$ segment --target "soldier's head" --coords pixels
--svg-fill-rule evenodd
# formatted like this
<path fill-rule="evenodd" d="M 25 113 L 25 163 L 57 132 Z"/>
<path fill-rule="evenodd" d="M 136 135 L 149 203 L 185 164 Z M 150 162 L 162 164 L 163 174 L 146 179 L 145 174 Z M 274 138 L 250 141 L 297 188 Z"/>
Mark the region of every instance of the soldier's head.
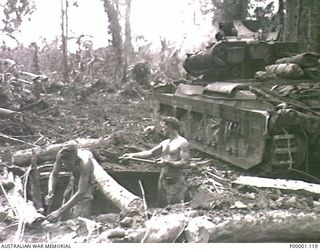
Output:
<path fill-rule="evenodd" d="M 167 117 L 163 117 L 162 122 L 163 120 L 164 128 L 164 129 L 166 133 L 171 133 L 169 132 L 174 131 L 179 132 L 180 128 L 181 124 L 180 126 L 180 122 L 177 118 L 170 116 L 165 116 Z"/>
<path fill-rule="evenodd" d="M 74 145 L 70 145 L 62 148 L 58 153 L 57 157 L 59 157 L 61 161 L 62 164 L 64 164 L 72 162 L 76 158 L 77 154 L 77 149 Z"/>

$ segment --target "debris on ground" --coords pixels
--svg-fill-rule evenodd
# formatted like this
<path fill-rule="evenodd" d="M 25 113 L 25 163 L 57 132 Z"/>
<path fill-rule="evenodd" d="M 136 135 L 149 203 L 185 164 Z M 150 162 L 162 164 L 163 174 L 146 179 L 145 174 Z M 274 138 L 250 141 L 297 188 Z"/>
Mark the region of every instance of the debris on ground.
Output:
<path fill-rule="evenodd" d="M 101 173 L 107 173 L 100 178 L 121 179 L 118 175 L 127 174 L 128 180 L 130 175 L 159 174 L 160 170 L 146 163 L 131 162 L 126 164 L 119 161 L 119 157 L 125 153 L 136 152 L 146 148 L 151 148 L 162 139 L 152 121 L 151 93 L 135 81 L 126 89 L 120 89 L 117 85 L 98 79 L 87 85 L 67 84 L 58 84 L 47 93 L 42 90 L 39 100 L 26 101 L 22 95 L 15 97 L 10 93 L 30 93 L 28 92 L 16 92 L 6 89 L 2 93 L 6 102 L 1 113 L 0 148 L 0 242 L 76 242 L 81 243 L 100 242 L 287 242 L 316 241 L 318 237 L 317 231 L 320 207 L 318 192 L 311 191 L 312 195 L 301 192 L 284 192 L 282 187 L 266 185 L 262 186 L 236 182 L 246 173 L 227 164 L 214 159 L 193 150 L 190 168 L 185 171 L 188 185 L 187 200 L 182 204 L 170 205 L 161 209 L 151 205 L 146 210 L 136 211 L 123 209 L 128 203 L 138 197 L 141 206 L 142 195 L 137 181 L 133 184 L 123 188 L 129 191 L 136 184 L 136 192 L 125 201 L 121 200 L 118 205 L 110 204 L 110 194 L 106 194 L 110 187 L 98 197 L 106 202 L 110 210 L 95 214 L 89 218 L 79 218 L 51 223 L 43 219 L 43 211 L 37 210 L 26 191 L 25 177 L 28 173 L 32 155 L 32 148 L 36 151 L 38 168 L 43 182 L 52 168 L 53 160 L 58 149 L 67 144 L 75 144 L 90 150 Z M 290 96 L 294 99 L 296 93 L 303 92 L 306 96 L 314 94 L 319 88 L 319 83 L 305 83 L 301 84 L 281 85 L 274 86 L 274 91 L 283 96 Z M 294 184 L 289 190 L 302 189 L 299 185 Z M 151 195 L 146 194 L 146 199 L 149 205 Z M 28 209 L 28 218 L 22 215 Z M 315 100 L 306 98 L 307 103 Z M 42 197 L 47 195 L 43 189 Z M 19 101 L 24 100 L 23 106 Z"/>

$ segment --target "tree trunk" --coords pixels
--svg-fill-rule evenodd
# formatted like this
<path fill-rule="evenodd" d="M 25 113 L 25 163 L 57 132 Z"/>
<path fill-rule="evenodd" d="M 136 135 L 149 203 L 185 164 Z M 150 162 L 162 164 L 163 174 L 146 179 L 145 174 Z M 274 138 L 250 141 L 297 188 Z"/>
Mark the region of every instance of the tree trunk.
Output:
<path fill-rule="evenodd" d="M 285 20 L 284 18 L 285 16 L 284 12 L 285 8 L 285 5 L 284 0 L 279 0 L 279 2 L 277 14 L 279 18 L 279 24 L 283 25 Z"/>
<path fill-rule="evenodd" d="M 91 158 L 94 165 L 94 172 L 93 174 L 98 187 L 106 197 L 113 202 L 116 206 L 122 210 L 128 210 L 132 209 L 137 210 L 142 210 L 143 206 L 143 202 L 141 198 L 131 193 L 115 181 L 102 167 L 95 159 L 93 156 Z M 87 152 L 91 154 L 90 150 Z"/>
<path fill-rule="evenodd" d="M 39 53 L 39 48 L 37 44 L 37 43 L 34 42 L 31 44 L 34 48 L 34 53 L 33 57 L 32 68 L 34 73 L 39 75 L 40 74 L 40 70 Z"/>
<path fill-rule="evenodd" d="M 68 40 L 66 28 L 69 25 L 66 23 L 67 19 L 68 4 L 68 0 L 65 1 L 65 7 L 64 5 L 63 0 L 61 0 L 61 34 L 62 44 L 63 62 L 63 77 L 65 82 L 68 82 L 69 80 L 68 65 L 68 55 L 67 40 Z"/>
<path fill-rule="evenodd" d="M 221 10 L 220 10 L 222 13 L 221 17 L 223 22 L 224 21 L 243 20 L 245 20 L 247 16 L 248 10 L 248 0 L 236 0 L 238 1 L 232 0 L 226 0 L 224 1 L 223 1 Z"/>
<path fill-rule="evenodd" d="M 89 150 L 83 151 L 92 159 L 94 166 L 94 172 L 93 174 L 98 186 L 104 195 L 114 203 L 118 207 L 121 209 L 142 209 L 142 199 L 136 196 L 128 191 L 116 182 L 102 167 L 95 159 L 92 154 Z M 81 139 L 69 141 L 61 144 L 50 145 L 45 148 L 41 149 L 36 148 L 15 152 L 13 155 L 13 163 L 19 165 L 23 165 L 30 161 L 32 157 L 36 157 L 36 156 L 42 160 L 51 160 L 55 159 L 57 152 L 63 147 L 69 145 L 75 145 L 81 148 L 91 148 L 101 144 L 105 145 L 113 143 L 114 139 L 111 135 L 110 137 L 103 139 Z M 34 155 L 31 153 L 34 152 Z"/>
<path fill-rule="evenodd" d="M 300 4 L 301 0 L 288 0 L 285 7 L 286 9 L 285 21 L 284 26 L 284 41 L 287 42 L 297 42 L 298 36 L 299 19 L 300 15 Z"/>
<path fill-rule="evenodd" d="M 128 82 L 127 81 L 127 74 L 129 61 L 132 54 L 131 34 L 130 18 L 131 10 L 131 0 L 126 0 L 126 10 L 125 29 L 125 35 L 124 54 L 124 63 L 123 72 L 122 83 Z"/>
<path fill-rule="evenodd" d="M 320 37 L 319 33 L 320 25 L 320 2 L 312 0 L 301 0 L 300 3 L 301 8 L 300 9 L 300 14 L 298 32 L 298 37 L 299 47 L 301 51 L 307 51 L 320 52 Z"/>
<path fill-rule="evenodd" d="M 40 147 L 23 150 L 17 151 L 12 154 L 12 158 L 11 160 L 12 164 L 24 166 L 30 164 L 32 156 L 32 151 L 34 150 L 36 154 L 38 161 L 54 160 L 59 150 L 66 146 L 75 145 L 80 148 L 94 148 L 95 146 L 112 144 L 115 137 L 112 135 L 106 138 L 94 139 L 86 139 L 80 138 L 59 144 L 55 144 L 49 145 L 45 147 L 40 148 Z"/>
<path fill-rule="evenodd" d="M 115 73 L 115 77 L 117 80 L 120 75 L 121 77 L 123 66 L 123 43 L 121 35 L 121 28 L 119 18 L 119 14 L 115 4 L 112 0 L 102 0 L 104 4 L 104 8 L 106 13 L 107 13 L 109 24 L 108 28 L 110 33 L 111 33 L 112 39 L 111 43 L 114 49 L 115 54 L 116 58 Z"/>
<path fill-rule="evenodd" d="M 267 243 L 274 242 L 318 242 L 320 233 L 320 216 L 316 213 L 310 213 L 306 214 L 302 212 L 298 213 L 287 211 L 272 211 L 266 212 L 264 211 L 255 215 L 251 213 L 239 214 L 239 213 L 229 218 L 225 218 L 225 220 L 216 226 L 213 233 L 212 233 L 210 242 L 221 243 L 225 242 L 230 243 L 240 242 L 245 243 L 263 242 Z"/>

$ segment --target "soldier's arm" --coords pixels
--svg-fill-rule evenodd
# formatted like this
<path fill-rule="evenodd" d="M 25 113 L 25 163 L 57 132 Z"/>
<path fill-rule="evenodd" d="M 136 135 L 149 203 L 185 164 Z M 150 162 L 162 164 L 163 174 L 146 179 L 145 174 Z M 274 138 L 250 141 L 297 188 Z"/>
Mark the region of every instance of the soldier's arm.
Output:
<path fill-rule="evenodd" d="M 61 214 L 73 207 L 76 203 L 82 199 L 86 193 L 89 187 L 91 179 L 91 171 L 93 171 L 93 164 L 91 160 L 91 159 L 85 164 L 81 161 L 82 166 L 79 166 L 81 170 L 78 186 L 76 193 L 69 199 L 67 203 L 66 203 L 58 210 L 60 214 Z"/>
<path fill-rule="evenodd" d="M 149 150 L 145 150 L 140 152 L 134 153 L 126 154 L 122 157 L 126 158 L 135 157 L 145 158 L 149 158 L 156 155 L 161 153 L 162 149 L 163 142 L 162 142 L 153 148 Z"/>
<path fill-rule="evenodd" d="M 54 163 L 53 168 L 50 174 L 48 182 L 48 195 L 53 197 L 54 193 L 58 179 L 59 173 L 61 169 L 61 162 L 60 155 L 58 155 L 55 162 Z"/>
<path fill-rule="evenodd" d="M 190 145 L 188 141 L 184 141 L 186 142 L 183 142 L 180 148 L 180 158 L 181 156 L 180 164 L 184 166 L 188 165 L 189 163 L 190 165 Z"/>

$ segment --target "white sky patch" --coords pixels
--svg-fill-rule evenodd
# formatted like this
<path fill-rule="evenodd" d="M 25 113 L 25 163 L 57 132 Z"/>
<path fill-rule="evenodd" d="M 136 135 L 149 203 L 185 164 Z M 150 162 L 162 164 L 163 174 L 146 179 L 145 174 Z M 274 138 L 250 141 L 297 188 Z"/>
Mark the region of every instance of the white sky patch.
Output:
<path fill-rule="evenodd" d="M 132 7 L 131 22 L 133 34 L 142 35 L 148 40 L 153 42 L 154 47 L 160 47 L 160 38 L 164 37 L 168 40 L 175 42 L 184 49 L 192 49 L 195 44 L 200 44 L 203 40 L 204 35 L 209 33 L 211 26 L 211 19 L 205 19 L 200 12 L 199 6 L 193 6 L 193 1 L 181 0 L 136 0 L 132 0 Z"/>
<path fill-rule="evenodd" d="M 74 7 L 71 0 L 68 13 L 69 15 L 69 36 L 71 37 L 83 34 L 93 36 L 93 40 L 98 45 L 95 47 L 105 46 L 108 38 L 107 32 L 107 28 L 108 23 L 106 15 L 104 11 L 102 1 L 94 0 L 89 1 L 87 0 L 79 0 L 79 7 Z M 61 10 L 60 1 L 54 0 L 35 0 L 37 9 L 31 17 L 31 21 L 23 23 L 22 28 L 21 26 L 22 34 L 18 36 L 24 44 L 29 44 L 34 41 L 38 42 L 41 38 L 45 38 L 49 41 L 52 41 L 56 37 L 61 35 Z"/>
<path fill-rule="evenodd" d="M 160 38 L 165 36 L 167 40 L 176 42 L 180 46 L 186 49 L 192 50 L 197 45 L 201 44 L 206 33 L 207 35 L 211 26 L 211 19 L 204 20 L 201 14 L 198 6 L 194 6 L 188 2 L 194 1 L 182 0 L 132 0 L 131 19 L 132 36 L 140 35 L 152 43 L 153 48 L 160 48 Z M 77 0 L 79 8 L 72 5 L 73 1 L 70 1 L 69 14 L 69 36 L 78 36 L 82 34 L 93 36 L 92 40 L 95 48 L 105 47 L 109 38 L 107 31 L 108 20 L 101 0 Z M 35 0 L 37 9 L 32 16 L 30 22 L 24 22 L 21 27 L 22 33 L 16 36 L 20 41 L 27 45 L 34 41 L 39 42 L 41 37 L 50 41 L 61 34 L 61 12 L 60 1 L 56 0 Z M 76 48 L 74 42 L 70 41 L 69 48 L 73 50 Z"/>
<path fill-rule="evenodd" d="M 215 32 L 212 27 L 211 22 L 211 16 L 203 17 L 201 13 L 197 1 L 189 0 L 132 0 L 131 17 L 132 38 L 138 35 L 142 36 L 152 44 L 151 48 L 156 49 L 160 49 L 160 39 L 164 37 L 169 41 L 173 42 L 184 51 L 190 51 L 198 49 L 213 37 Z M 101 0 L 77 0 L 78 7 L 73 6 L 73 0 L 70 0 L 69 15 L 69 37 L 78 36 L 82 34 L 92 36 L 93 38 L 87 37 L 93 41 L 94 48 L 106 47 L 110 36 L 107 32 L 108 20 Z M 46 38 L 48 42 L 56 38 L 61 36 L 61 8 L 59 0 L 34 0 L 37 7 L 37 9 L 31 17 L 31 22 L 24 21 L 21 28 L 22 33 L 17 35 L 18 40 L 27 46 L 34 41 L 40 44 L 41 38 Z M 69 49 L 73 52 L 76 48 L 75 39 L 69 42 Z M 277 10 L 277 0 L 275 6 Z M 271 1 L 267 0 L 267 3 Z"/>

